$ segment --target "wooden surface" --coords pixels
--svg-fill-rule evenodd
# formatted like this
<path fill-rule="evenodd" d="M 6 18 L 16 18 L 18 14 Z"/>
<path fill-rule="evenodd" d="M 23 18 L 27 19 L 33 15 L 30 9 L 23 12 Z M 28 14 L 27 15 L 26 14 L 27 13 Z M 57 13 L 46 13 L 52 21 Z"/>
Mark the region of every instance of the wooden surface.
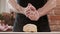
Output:
<path fill-rule="evenodd" d="M 52 32 L 43 32 L 45 33 L 42 32 L 38 33 L 40 32 L 36 33 L 28 33 L 20 32 L 8 33 L 2 33 L 4 32 L 0 33 L 1 34 L 60 34 L 60 33 Z"/>

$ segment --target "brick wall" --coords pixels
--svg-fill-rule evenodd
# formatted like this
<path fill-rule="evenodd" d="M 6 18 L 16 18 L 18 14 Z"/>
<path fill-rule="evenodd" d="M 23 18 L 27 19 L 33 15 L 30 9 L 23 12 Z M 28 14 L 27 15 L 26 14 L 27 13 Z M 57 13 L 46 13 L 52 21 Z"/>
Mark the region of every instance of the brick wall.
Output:
<path fill-rule="evenodd" d="M 54 32 L 60 32 L 60 0 L 56 0 L 56 7 L 53 9 L 51 11 L 48 15 L 50 26 L 51 30 Z"/>

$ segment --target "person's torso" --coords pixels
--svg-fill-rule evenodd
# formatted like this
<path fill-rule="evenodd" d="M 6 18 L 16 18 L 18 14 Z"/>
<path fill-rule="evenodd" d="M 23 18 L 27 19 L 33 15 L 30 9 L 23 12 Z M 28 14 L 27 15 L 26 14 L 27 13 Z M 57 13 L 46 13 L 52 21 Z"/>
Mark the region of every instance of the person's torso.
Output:
<path fill-rule="evenodd" d="M 47 0 L 17 0 L 17 2 L 20 6 L 25 7 L 27 7 L 28 3 L 30 3 L 37 9 L 38 9 L 42 7 L 46 4 Z M 42 20 L 42 22 L 47 21 L 48 23 L 48 20 L 47 15 L 43 15 L 45 16 L 40 17 L 37 22 L 40 23 Z M 18 13 L 19 14 L 21 18 L 24 17 L 23 19 L 28 19 L 26 20 L 31 21 L 33 20 L 29 20 L 29 18 L 22 14 Z M 34 20 L 33 22 L 35 22 Z M 23 17 L 21 17 L 21 16 L 22 16 Z"/>
<path fill-rule="evenodd" d="M 42 7 L 46 4 L 47 0 L 17 0 L 18 4 L 23 7 L 27 7 L 28 3 L 30 3 L 37 9 Z"/>

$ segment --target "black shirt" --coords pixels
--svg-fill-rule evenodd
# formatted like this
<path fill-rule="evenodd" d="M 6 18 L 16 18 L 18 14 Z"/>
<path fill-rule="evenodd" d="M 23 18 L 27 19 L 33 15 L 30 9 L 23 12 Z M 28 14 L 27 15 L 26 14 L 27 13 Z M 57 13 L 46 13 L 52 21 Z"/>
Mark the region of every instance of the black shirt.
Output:
<path fill-rule="evenodd" d="M 46 4 L 47 0 L 18 0 L 18 4 L 23 7 L 27 7 L 28 3 L 30 3 L 37 9 L 42 7 Z"/>
<path fill-rule="evenodd" d="M 15 21 L 14 30 L 12 31 L 19 32 L 23 32 L 23 26 L 30 23 L 33 24 L 35 24 L 37 26 L 38 32 L 50 32 L 50 30 L 48 20 L 47 15 L 45 15 L 41 17 L 36 21 L 33 21 L 29 19 L 29 18 L 22 14 L 17 13 L 17 16 Z M 42 8 L 47 2 L 47 0 L 17 0 L 17 2 L 20 6 L 25 7 L 27 7 L 28 3 L 30 3 L 37 9 Z"/>

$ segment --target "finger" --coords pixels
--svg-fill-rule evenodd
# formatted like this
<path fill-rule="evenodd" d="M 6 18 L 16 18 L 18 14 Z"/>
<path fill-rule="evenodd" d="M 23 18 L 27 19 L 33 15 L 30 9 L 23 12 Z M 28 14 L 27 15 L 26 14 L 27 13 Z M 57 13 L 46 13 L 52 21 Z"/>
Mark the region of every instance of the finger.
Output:
<path fill-rule="evenodd" d="M 27 11 L 29 12 L 26 12 L 26 16 L 29 17 L 30 15 L 34 15 L 33 14 L 31 11 Z"/>
<path fill-rule="evenodd" d="M 35 11 L 36 9 L 33 5 L 29 3 L 28 6 L 31 10 Z"/>
<path fill-rule="evenodd" d="M 34 6 L 30 6 L 30 8 L 32 11 L 36 11 L 35 7 Z"/>
<path fill-rule="evenodd" d="M 36 10 L 34 6 L 33 5 L 29 3 L 28 6 L 32 11 L 35 11 Z"/>
<path fill-rule="evenodd" d="M 28 6 L 27 7 L 29 8 L 33 5 L 29 3 L 28 3 Z"/>
<path fill-rule="evenodd" d="M 25 16 L 27 12 L 30 11 L 30 8 L 26 7 L 24 12 Z"/>
<path fill-rule="evenodd" d="M 31 13 L 26 15 L 28 16 L 26 17 L 32 17 L 36 15 L 32 13 Z"/>
<path fill-rule="evenodd" d="M 33 4 L 29 3 L 28 2 L 28 6 L 31 6 Z"/>
<path fill-rule="evenodd" d="M 25 13 L 27 14 L 31 14 L 32 15 L 36 13 L 32 11 L 28 11 L 28 12 Z"/>
<path fill-rule="evenodd" d="M 31 15 L 30 14 L 29 19 L 34 20 L 36 17 L 33 15 Z"/>
<path fill-rule="evenodd" d="M 27 6 L 26 8 L 26 12 L 30 11 L 31 10 L 30 7 L 31 6 Z"/>

